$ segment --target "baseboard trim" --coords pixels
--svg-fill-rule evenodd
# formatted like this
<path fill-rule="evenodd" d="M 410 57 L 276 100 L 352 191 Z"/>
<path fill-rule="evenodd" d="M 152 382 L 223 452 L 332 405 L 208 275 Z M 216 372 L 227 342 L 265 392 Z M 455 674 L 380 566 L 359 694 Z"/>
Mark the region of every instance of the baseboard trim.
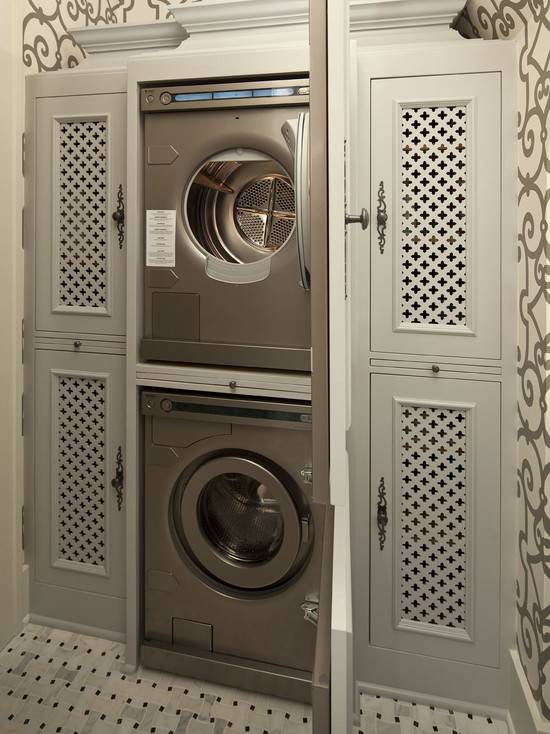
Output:
<path fill-rule="evenodd" d="M 542 717 L 531 691 L 517 650 L 513 649 L 510 653 L 512 663 L 511 670 L 510 721 L 512 725 L 510 728 L 512 733 L 525 734 L 550 734 L 550 723 Z"/>
<path fill-rule="evenodd" d="M 487 706 L 483 706 L 477 703 L 473 703 L 447 698 L 437 696 L 433 696 L 404 689 L 400 689 L 357 681 L 356 685 L 357 693 L 357 698 L 362 692 L 371 695 L 376 695 L 403 701 L 412 701 L 424 705 L 483 716 L 489 716 L 494 719 L 499 720 L 506 721 L 508 716 L 508 711 L 504 709 Z"/>
<path fill-rule="evenodd" d="M 64 630 L 78 634 L 110 640 L 117 642 L 125 643 L 126 639 L 126 635 L 122 633 L 116 632 L 111 630 L 103 629 L 48 617 L 31 613 L 28 617 L 28 621 L 33 624 Z"/>

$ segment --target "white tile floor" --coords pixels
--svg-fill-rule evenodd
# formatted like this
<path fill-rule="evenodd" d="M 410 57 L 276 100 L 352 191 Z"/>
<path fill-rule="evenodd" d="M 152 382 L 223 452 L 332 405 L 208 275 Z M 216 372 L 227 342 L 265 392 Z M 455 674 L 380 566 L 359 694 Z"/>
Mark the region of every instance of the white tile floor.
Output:
<path fill-rule="evenodd" d="M 29 625 L 0 654 L 0 734 L 180 734 L 311 734 L 311 710 L 308 706 L 144 669 L 130 675 L 122 673 L 123 646 L 117 643 L 35 625 Z M 395 700 L 362 694 L 359 732 L 365 734 L 509 734 L 506 724 L 502 721 Z"/>
<path fill-rule="evenodd" d="M 488 717 L 475 716 L 450 710 L 436 708 L 419 704 L 380 697 L 361 694 L 360 701 L 360 725 L 356 730 L 357 734 L 444 734 L 509 734 L 506 722 L 494 720 Z"/>
<path fill-rule="evenodd" d="M 33 625 L 29 625 L 0 654 L 0 734 L 27 734 L 43 732 L 50 734 L 243 734 L 311 734 L 311 710 L 308 706 L 143 669 L 131 675 L 122 673 L 123 646 L 109 641 Z"/>

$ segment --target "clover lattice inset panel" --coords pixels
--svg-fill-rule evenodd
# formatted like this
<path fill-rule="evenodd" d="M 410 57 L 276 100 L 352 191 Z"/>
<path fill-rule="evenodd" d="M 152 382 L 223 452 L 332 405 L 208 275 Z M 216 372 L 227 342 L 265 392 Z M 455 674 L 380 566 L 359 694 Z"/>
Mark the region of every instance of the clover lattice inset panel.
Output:
<path fill-rule="evenodd" d="M 401 445 L 400 468 L 401 489 L 400 508 L 400 579 L 401 619 L 454 628 L 465 628 L 467 531 L 466 410 L 408 405 L 401 405 Z"/>
<path fill-rule="evenodd" d="M 400 322 L 404 324 L 445 327 L 466 327 L 468 318 L 467 287 L 467 111 L 466 105 L 407 107 L 401 108 L 401 191 Z"/>
<path fill-rule="evenodd" d="M 56 434 L 57 474 L 57 514 L 58 558 L 66 561 L 103 566 L 105 562 L 105 437 L 106 420 L 105 379 L 60 375 L 57 379 L 57 430 Z"/>
<path fill-rule="evenodd" d="M 58 191 L 57 201 L 58 239 L 58 302 L 61 307 L 83 309 L 88 311 L 105 310 L 107 302 L 107 121 L 101 118 L 97 120 L 58 121 L 57 161 Z"/>

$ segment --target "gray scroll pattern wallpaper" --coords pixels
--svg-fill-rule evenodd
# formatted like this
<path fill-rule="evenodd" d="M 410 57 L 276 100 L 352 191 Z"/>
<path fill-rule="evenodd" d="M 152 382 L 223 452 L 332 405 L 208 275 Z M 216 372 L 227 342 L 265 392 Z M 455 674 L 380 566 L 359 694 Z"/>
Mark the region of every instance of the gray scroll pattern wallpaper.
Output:
<path fill-rule="evenodd" d="M 166 18 L 168 14 L 167 8 L 169 4 L 176 4 L 178 0 L 24 0 L 26 7 L 23 23 L 23 61 L 29 72 L 48 71 L 74 66 L 83 59 L 83 51 L 73 40 L 68 28 L 80 26 L 130 22 L 144 22 Z"/>
<path fill-rule="evenodd" d="M 519 57 L 518 78 L 519 102 L 518 131 L 519 153 L 518 189 L 519 205 L 518 268 L 519 305 L 518 372 L 518 440 L 519 564 L 516 582 L 517 624 L 517 646 L 530 688 L 543 716 L 550 719 L 550 508 L 548 504 L 550 463 L 550 421 L 547 417 L 550 398 L 550 314 L 548 307 L 550 300 L 550 246 L 548 235 L 550 210 L 550 0 L 468 0 L 468 14 L 481 38 L 515 39 L 518 44 Z"/>
<path fill-rule="evenodd" d="M 550 213 L 550 134 L 550 0 L 468 0 L 466 21 L 460 29 L 470 28 L 470 34 L 487 38 L 515 39 L 519 47 L 518 79 L 520 107 L 518 120 L 519 170 L 518 192 L 520 217 L 519 222 L 518 261 L 520 326 L 518 344 L 518 437 L 519 459 L 518 479 L 520 560 L 516 583 L 517 614 L 517 644 L 529 685 L 543 715 L 550 719 L 550 509 L 548 505 L 550 462 L 550 422 L 547 418 L 550 382 L 547 371 L 550 366 L 550 310 L 550 276 L 548 228 Z M 175 0 L 24 0 L 26 7 L 23 29 L 23 59 L 28 72 L 52 70 L 77 64 L 84 55 L 67 30 L 70 26 L 143 21 L 167 18 L 167 5 Z"/>

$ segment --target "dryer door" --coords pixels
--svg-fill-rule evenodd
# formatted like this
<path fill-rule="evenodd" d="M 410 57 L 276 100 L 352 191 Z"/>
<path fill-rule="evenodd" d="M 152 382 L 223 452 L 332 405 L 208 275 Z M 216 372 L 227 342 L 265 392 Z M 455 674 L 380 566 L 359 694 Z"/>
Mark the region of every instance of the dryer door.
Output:
<path fill-rule="evenodd" d="M 201 464 L 191 475 L 184 473 L 180 478 L 174 494 L 174 523 L 177 534 L 186 552 L 197 565 L 214 580 L 237 589 L 256 590 L 272 587 L 281 583 L 296 573 L 307 556 L 311 540 L 310 519 L 304 512 L 300 512 L 293 498 L 297 488 L 285 472 L 258 457 L 238 454 L 234 455 L 215 456 Z"/>

